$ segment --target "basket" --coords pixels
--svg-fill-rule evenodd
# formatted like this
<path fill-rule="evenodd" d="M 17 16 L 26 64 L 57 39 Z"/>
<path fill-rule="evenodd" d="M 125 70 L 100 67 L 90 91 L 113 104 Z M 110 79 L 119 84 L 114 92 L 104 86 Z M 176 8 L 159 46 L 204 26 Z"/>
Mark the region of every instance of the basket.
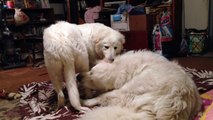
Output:
<path fill-rule="evenodd" d="M 207 38 L 206 32 L 198 31 L 190 31 L 192 32 L 188 33 L 188 42 L 189 50 L 189 54 L 202 54 L 204 52 L 205 42 Z"/>

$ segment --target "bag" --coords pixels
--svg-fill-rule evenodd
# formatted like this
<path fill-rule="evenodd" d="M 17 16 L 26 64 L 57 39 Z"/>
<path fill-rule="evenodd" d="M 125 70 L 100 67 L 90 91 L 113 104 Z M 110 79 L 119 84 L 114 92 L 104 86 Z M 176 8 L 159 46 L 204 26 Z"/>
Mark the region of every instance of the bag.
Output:
<path fill-rule="evenodd" d="M 207 39 L 207 35 L 205 30 L 204 30 L 188 29 L 187 32 L 188 38 L 189 50 L 189 54 L 199 54 L 203 53 L 206 39 Z"/>
<path fill-rule="evenodd" d="M 184 38 L 183 38 L 180 44 L 180 47 L 179 54 L 185 56 L 188 54 L 188 44 L 186 39 Z"/>

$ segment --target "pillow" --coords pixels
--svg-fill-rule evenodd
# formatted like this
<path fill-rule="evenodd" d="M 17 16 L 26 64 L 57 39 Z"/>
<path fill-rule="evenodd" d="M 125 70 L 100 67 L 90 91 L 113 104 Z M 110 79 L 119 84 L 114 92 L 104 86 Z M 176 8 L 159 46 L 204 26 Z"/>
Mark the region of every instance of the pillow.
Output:
<path fill-rule="evenodd" d="M 201 95 L 201 97 L 203 101 L 203 105 L 204 111 L 201 112 L 203 112 L 202 115 L 199 120 L 213 120 L 213 89 Z"/>
<path fill-rule="evenodd" d="M 210 106 L 208 106 L 206 110 L 204 112 L 201 118 L 199 119 L 202 120 L 213 120 L 213 101 Z"/>

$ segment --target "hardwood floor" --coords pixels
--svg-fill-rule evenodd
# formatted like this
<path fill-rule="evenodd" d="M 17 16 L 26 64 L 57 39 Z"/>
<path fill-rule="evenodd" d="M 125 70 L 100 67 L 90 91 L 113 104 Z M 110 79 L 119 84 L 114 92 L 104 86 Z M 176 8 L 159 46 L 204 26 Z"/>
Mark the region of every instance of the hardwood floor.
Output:
<path fill-rule="evenodd" d="M 209 70 L 213 71 L 213 57 L 205 57 L 193 56 L 189 56 L 187 57 L 183 57 L 175 58 L 174 60 L 178 61 L 179 64 L 185 67 L 187 67 L 201 69 Z"/>
<path fill-rule="evenodd" d="M 13 69 L 5 70 L 0 71 L 0 89 L 3 89 L 8 92 L 17 92 L 20 86 L 21 86 L 28 83 L 35 82 L 47 81 L 50 80 L 45 67 L 39 68 L 28 67 L 25 67 L 21 68 L 17 68 Z"/>

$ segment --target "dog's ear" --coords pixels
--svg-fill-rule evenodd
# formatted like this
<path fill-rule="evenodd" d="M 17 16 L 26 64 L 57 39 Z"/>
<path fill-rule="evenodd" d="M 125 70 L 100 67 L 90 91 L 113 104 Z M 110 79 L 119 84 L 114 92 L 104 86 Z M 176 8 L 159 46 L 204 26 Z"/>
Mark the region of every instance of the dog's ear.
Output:
<path fill-rule="evenodd" d="M 110 31 L 106 29 L 102 28 L 103 29 L 100 29 L 96 31 L 93 30 L 92 37 L 93 40 L 95 44 L 99 43 L 100 42 L 110 34 Z"/>
<path fill-rule="evenodd" d="M 122 33 L 120 33 L 121 35 L 120 39 L 119 39 L 122 44 L 125 44 L 125 40 L 126 42 L 125 37 Z"/>
<path fill-rule="evenodd" d="M 102 45 L 100 41 L 96 42 L 95 43 L 95 51 L 99 58 L 100 59 L 104 58 L 104 54 L 102 50 Z"/>
<path fill-rule="evenodd" d="M 110 63 L 108 61 L 104 60 L 98 60 L 97 59 L 96 64 L 105 63 Z"/>
<path fill-rule="evenodd" d="M 125 39 L 121 39 L 122 44 L 125 44 Z"/>
<path fill-rule="evenodd" d="M 95 44 L 99 44 L 102 38 L 100 37 L 102 36 L 97 36 L 93 37 L 93 39 Z"/>

